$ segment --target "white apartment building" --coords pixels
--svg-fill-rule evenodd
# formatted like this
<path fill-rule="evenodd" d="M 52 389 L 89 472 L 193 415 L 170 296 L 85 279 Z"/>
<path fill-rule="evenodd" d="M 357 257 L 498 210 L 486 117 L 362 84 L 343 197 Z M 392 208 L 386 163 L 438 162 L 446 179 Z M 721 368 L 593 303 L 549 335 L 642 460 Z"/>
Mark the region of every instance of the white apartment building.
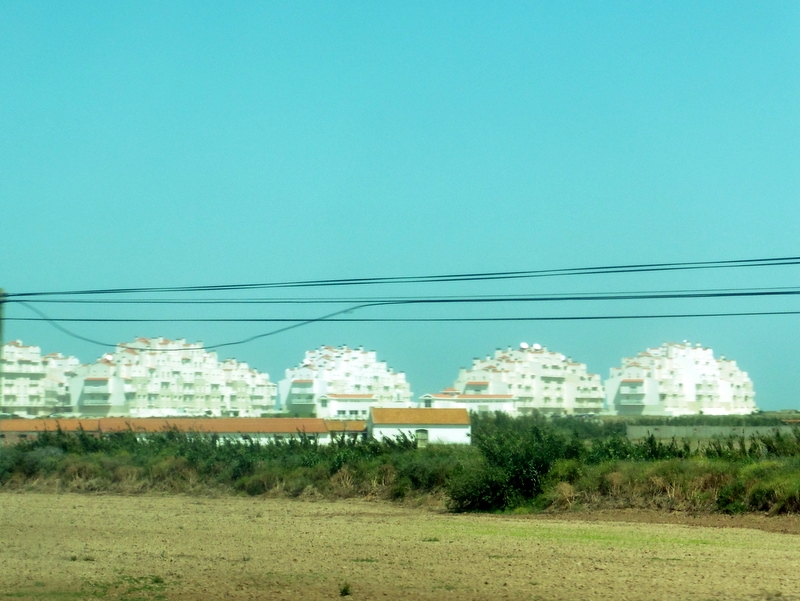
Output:
<path fill-rule="evenodd" d="M 118 345 L 114 354 L 108 354 L 93 364 L 79 366 L 70 382 L 70 392 L 73 411 L 83 416 L 99 417 L 112 416 L 151 417 L 190 416 L 258 417 L 275 412 L 276 385 L 269 380 L 269 376 L 233 359 L 219 360 L 216 352 L 206 352 L 201 343 L 188 344 L 183 338 L 178 340 L 138 338 L 132 342 Z"/>
<path fill-rule="evenodd" d="M 411 392 L 404 373 L 391 370 L 385 362 L 378 361 L 375 351 L 366 351 L 361 348 L 323 346 L 318 349 L 306 352 L 302 364 L 286 370 L 284 379 L 278 383 L 278 392 L 280 399 L 280 408 L 291 415 L 367 420 L 370 407 L 410 407 Z"/>
<path fill-rule="evenodd" d="M 715 358 L 712 349 L 685 341 L 681 343 L 667 343 L 657 348 L 650 348 L 632 358 L 623 358 L 621 367 L 612 368 L 610 377 L 605 383 L 608 410 L 619 415 L 657 415 L 672 416 L 696 414 L 724 415 L 737 414 L 748 414 L 757 410 L 754 400 L 753 384 L 747 373 L 738 368 L 735 361 Z"/>
<path fill-rule="evenodd" d="M 585 364 L 575 362 L 561 353 L 553 352 L 538 344 L 530 345 L 522 343 L 519 348 L 497 349 L 493 357 L 475 358 L 471 369 L 461 369 L 452 388 L 446 389 L 439 394 L 428 394 L 420 397 L 420 407 L 453 408 L 463 407 L 476 412 L 503 411 L 513 416 L 526 414 L 535 410 L 552 415 L 597 414 L 603 409 L 604 392 L 599 375 L 588 373 Z"/>
<path fill-rule="evenodd" d="M 2 351 L 2 371 L 0 375 L 0 413 L 14 414 L 23 417 L 47 416 L 69 411 L 69 396 L 67 388 L 67 381 L 79 364 L 78 359 L 55 353 L 42 356 L 40 347 L 23 345 L 21 340 L 15 340 L 4 345 Z"/>

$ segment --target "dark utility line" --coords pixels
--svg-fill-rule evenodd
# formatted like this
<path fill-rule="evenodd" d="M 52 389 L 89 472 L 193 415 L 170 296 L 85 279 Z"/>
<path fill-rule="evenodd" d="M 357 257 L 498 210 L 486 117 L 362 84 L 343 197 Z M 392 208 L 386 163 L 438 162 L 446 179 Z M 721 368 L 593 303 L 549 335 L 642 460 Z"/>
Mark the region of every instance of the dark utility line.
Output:
<path fill-rule="evenodd" d="M 503 295 L 471 295 L 467 297 L 457 295 L 372 297 L 319 297 L 261 298 L 201 298 L 197 299 L 163 298 L 128 299 L 112 298 L 89 299 L 83 298 L 40 298 L 28 299 L 24 302 L 31 304 L 57 304 L 160 305 L 244 305 L 275 304 L 279 305 L 328 304 L 353 304 L 384 303 L 399 304 L 407 302 L 462 302 L 466 297 L 474 302 L 486 301 L 491 302 L 517 299 L 521 295 L 505 294 Z M 768 295 L 795 294 L 800 293 L 800 287 L 784 287 L 752 288 L 697 289 L 642 291 L 569 293 L 567 298 L 563 293 L 536 294 L 535 300 L 598 300 L 640 298 L 679 298 L 702 294 L 727 294 L 740 296 L 762 294 Z M 12 299 L 6 302 L 19 302 Z"/>
<path fill-rule="evenodd" d="M 480 317 L 446 318 L 317 318 L 312 320 L 292 318 L 178 318 L 174 319 L 164 318 L 149 319 L 131 318 L 116 319 L 110 318 L 72 318 L 56 319 L 34 318 L 9 318 L 10 321 L 35 322 L 104 323 L 298 323 L 302 325 L 311 321 L 321 322 L 376 323 L 418 323 L 461 322 L 548 321 L 614 320 L 619 319 L 651 319 L 674 318 L 756 316 L 800 315 L 800 311 L 759 311 L 751 312 L 670 314 L 630 315 L 520 317 Z M 103 344 L 108 347 L 117 345 Z"/>
<path fill-rule="evenodd" d="M 352 310 L 369 307 L 415 305 L 503 303 L 528 302 L 609 301 L 687 299 L 716 298 L 737 298 L 779 296 L 800 296 L 800 288 L 792 287 L 780 288 L 706 290 L 651 292 L 602 293 L 550 294 L 540 295 L 507 295 L 493 296 L 483 295 L 473 296 L 413 297 L 362 299 L 338 299 L 330 303 L 342 304 L 346 302 L 353 305 Z M 30 308 L 30 301 L 10 300 L 12 302 L 26 305 Z M 295 301 L 275 301 L 279 304 L 287 303 L 295 305 Z M 313 304 L 310 299 L 296 304 Z M 267 300 L 265 304 L 275 304 Z M 182 304 L 195 304 L 190 301 Z"/>
<path fill-rule="evenodd" d="M 637 264 L 596 267 L 469 273 L 413 276 L 331 279 L 216 285 L 99 289 L 6 293 L 0 301 L 21 298 L 52 296 L 188 292 L 219 291 L 312 287 L 392 284 L 458 282 L 567 276 L 711 269 L 796 265 L 800 264 L 800 256 L 770 258 L 712 261 Z"/>

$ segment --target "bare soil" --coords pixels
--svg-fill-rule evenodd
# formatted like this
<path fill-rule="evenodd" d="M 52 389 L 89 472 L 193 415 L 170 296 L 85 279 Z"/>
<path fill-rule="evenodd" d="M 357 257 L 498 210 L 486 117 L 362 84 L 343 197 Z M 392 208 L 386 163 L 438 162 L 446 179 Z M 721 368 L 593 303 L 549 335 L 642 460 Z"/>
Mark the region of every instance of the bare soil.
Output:
<path fill-rule="evenodd" d="M 437 510 L 358 500 L 316 502 L 254 498 L 204 498 L 177 496 L 110 496 L 70 494 L 0 493 L 0 599 L 118 599 L 139 600 L 274 599 L 297 600 L 340 599 L 348 590 L 352 599 L 494 600 L 498 599 L 621 600 L 800 599 L 800 526 L 795 516 L 698 516 L 629 510 L 543 515 L 452 515 Z"/>

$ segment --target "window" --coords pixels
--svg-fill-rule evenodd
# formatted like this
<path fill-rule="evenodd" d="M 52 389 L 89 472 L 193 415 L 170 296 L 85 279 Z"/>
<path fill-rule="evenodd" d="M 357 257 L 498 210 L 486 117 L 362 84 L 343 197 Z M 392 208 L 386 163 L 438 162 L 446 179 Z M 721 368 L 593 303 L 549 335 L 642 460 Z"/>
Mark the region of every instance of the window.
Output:
<path fill-rule="evenodd" d="M 429 433 L 427 429 L 419 429 L 415 431 L 415 436 L 418 448 L 423 448 L 427 446 L 429 439 Z"/>

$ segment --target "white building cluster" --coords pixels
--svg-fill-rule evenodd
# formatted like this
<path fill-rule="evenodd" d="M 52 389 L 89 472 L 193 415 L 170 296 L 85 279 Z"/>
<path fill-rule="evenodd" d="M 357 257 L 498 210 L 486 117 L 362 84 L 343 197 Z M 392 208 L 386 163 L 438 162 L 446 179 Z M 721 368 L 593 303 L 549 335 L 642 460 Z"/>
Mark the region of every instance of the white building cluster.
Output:
<path fill-rule="evenodd" d="M 530 345 L 524 343 L 517 349 L 497 349 L 493 357 L 475 358 L 471 369 L 461 369 L 452 388 L 445 389 L 439 394 L 425 394 L 419 400 L 424 407 L 463 407 L 476 412 L 502 411 L 514 416 L 528 414 L 535 410 L 549 415 L 597 414 L 602 411 L 604 398 L 603 388 L 599 375 L 588 373 L 585 364 L 575 362 L 561 353 L 552 352 L 538 344 Z"/>
<path fill-rule="evenodd" d="M 284 379 L 279 382 L 280 407 L 290 415 L 301 416 L 315 415 L 324 418 L 366 419 L 371 407 L 392 407 L 399 408 L 411 406 L 411 392 L 404 373 L 391 370 L 385 362 L 378 361 L 375 352 L 343 346 L 339 347 L 324 346 L 306 353 L 301 365 L 286 370 Z"/>
<path fill-rule="evenodd" d="M 0 413 L 29 417 L 56 415 L 94 417 L 264 417 L 276 415 L 346 420 L 366 420 L 372 408 L 441 408 L 485 412 L 502 411 L 515 416 L 539 412 L 549 415 L 628 415 L 747 414 L 756 411 L 752 380 L 733 361 L 714 358 L 713 351 L 700 345 L 668 343 L 623 360 L 603 386 L 599 376 L 588 372 L 586 365 L 537 344 L 497 350 L 494 355 L 475 359 L 470 369 L 461 369 L 452 387 L 435 394 L 424 394 L 413 404 L 405 373 L 393 371 L 370 350 L 325 346 L 306 352 L 302 363 L 287 370 L 277 387 L 267 375 L 233 359 L 221 360 L 198 343 L 160 338 L 137 338 L 91 364 L 81 366 L 76 358 L 53 354 L 42 356 L 39 347 L 25 346 L 18 340 L 4 345 L 0 389 Z"/>
<path fill-rule="evenodd" d="M 715 415 L 748 414 L 757 410 L 754 400 L 753 385 L 747 373 L 738 368 L 735 361 L 715 358 L 711 349 L 685 342 L 681 344 L 670 343 L 639 353 L 636 357 L 623 359 L 621 367 L 611 369 L 611 376 L 606 383 L 607 404 L 611 413 L 622 415 L 654 415 L 675 416 L 701 413 Z"/>

